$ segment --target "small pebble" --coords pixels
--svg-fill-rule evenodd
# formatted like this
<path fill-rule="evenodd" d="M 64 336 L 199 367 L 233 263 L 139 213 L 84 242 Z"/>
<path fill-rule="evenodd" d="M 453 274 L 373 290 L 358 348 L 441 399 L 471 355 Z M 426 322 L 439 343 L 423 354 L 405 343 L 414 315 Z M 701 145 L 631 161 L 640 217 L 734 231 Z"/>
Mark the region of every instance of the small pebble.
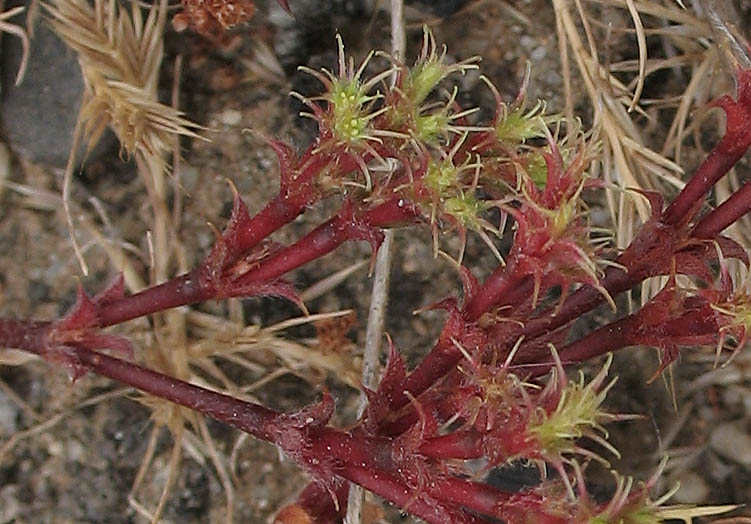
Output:
<path fill-rule="evenodd" d="M 221 113 L 220 117 L 220 121 L 224 124 L 228 126 L 236 126 L 242 121 L 243 117 L 242 113 L 238 110 L 232 109 L 227 109 Z"/>
<path fill-rule="evenodd" d="M 56 440 L 51 440 L 48 444 L 47 449 L 48 454 L 53 457 L 58 457 L 62 456 L 64 451 L 64 447 L 62 443 Z"/>
<path fill-rule="evenodd" d="M 728 422 L 718 425 L 712 432 L 710 439 L 710 446 L 716 453 L 729 460 L 747 467 L 751 467 L 751 436 L 740 428 L 734 423 Z"/>
<path fill-rule="evenodd" d="M 543 46 L 539 46 L 534 48 L 530 54 L 530 59 L 535 62 L 538 62 L 545 58 L 547 54 L 547 49 Z"/>
<path fill-rule="evenodd" d="M 671 503 L 690 504 L 699 504 L 704 502 L 709 494 L 710 490 L 703 478 L 695 472 L 689 472 L 679 478 L 680 486 L 678 490 L 670 500 Z"/>
<path fill-rule="evenodd" d="M 85 449 L 79 441 L 75 440 L 70 440 L 67 444 L 67 457 L 70 462 L 83 462 L 84 457 L 85 453 Z"/>
<path fill-rule="evenodd" d="M 21 505 L 18 499 L 18 486 L 13 484 L 4 486 L 0 490 L 0 522 L 7 523 L 15 521 L 18 517 L 21 511 Z"/>

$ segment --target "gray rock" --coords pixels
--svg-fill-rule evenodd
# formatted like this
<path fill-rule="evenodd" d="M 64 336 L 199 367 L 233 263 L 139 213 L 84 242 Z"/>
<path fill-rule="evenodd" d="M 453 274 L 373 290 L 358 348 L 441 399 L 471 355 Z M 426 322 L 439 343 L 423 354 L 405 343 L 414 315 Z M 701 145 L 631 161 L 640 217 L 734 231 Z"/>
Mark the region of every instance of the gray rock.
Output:
<path fill-rule="evenodd" d="M 11 484 L 0 488 L 0 522 L 6 523 L 13 522 L 21 514 L 21 503 L 19 500 L 19 490 L 17 485 Z"/>
<path fill-rule="evenodd" d="M 2 104 L 0 108 L 3 134 L 13 150 L 33 161 L 56 167 L 65 167 L 71 146 L 73 132 L 83 91 L 83 81 L 75 55 L 52 31 L 42 20 L 36 27 L 35 35 L 31 42 L 30 58 L 24 79 L 20 86 L 14 85 L 22 54 L 22 44 L 16 36 L 4 35 L 2 42 Z M 114 142 L 114 135 L 102 139 L 100 145 L 89 156 L 90 160 L 102 153 L 111 149 Z M 26 21 L 22 13 L 10 22 L 23 25 Z"/>
<path fill-rule="evenodd" d="M 716 453 L 729 460 L 747 467 L 751 467 L 751 436 L 736 424 L 731 422 L 727 422 L 719 425 L 713 429 L 709 442 L 711 447 Z"/>

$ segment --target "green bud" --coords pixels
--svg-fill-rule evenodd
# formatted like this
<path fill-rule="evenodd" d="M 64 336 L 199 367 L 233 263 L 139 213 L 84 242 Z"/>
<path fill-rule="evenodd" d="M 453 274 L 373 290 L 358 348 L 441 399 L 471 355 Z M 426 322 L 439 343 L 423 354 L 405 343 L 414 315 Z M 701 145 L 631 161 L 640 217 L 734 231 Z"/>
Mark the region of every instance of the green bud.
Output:
<path fill-rule="evenodd" d="M 333 122 L 332 128 L 338 139 L 345 142 L 354 142 L 365 137 L 370 117 L 363 107 L 374 98 L 366 94 L 357 78 L 353 79 L 342 78 L 334 80 L 328 98 L 332 106 Z"/>
<path fill-rule="evenodd" d="M 431 161 L 425 176 L 425 181 L 428 187 L 436 191 L 440 197 L 443 197 L 448 189 L 456 185 L 459 179 L 459 168 L 454 166 L 449 158 L 438 164 Z"/>
<path fill-rule="evenodd" d="M 496 135 L 501 142 L 516 145 L 521 144 L 530 139 L 546 136 L 544 129 L 546 124 L 542 116 L 544 109 L 543 103 L 538 103 L 535 108 L 525 113 L 522 107 L 518 107 L 507 113 L 500 119 L 496 125 Z"/>
<path fill-rule="evenodd" d="M 543 155 L 536 151 L 526 155 L 526 162 L 525 171 L 534 184 L 540 189 L 544 188 L 547 182 L 547 165 Z"/>
<path fill-rule="evenodd" d="M 441 53 L 437 53 L 435 40 L 428 27 L 424 26 L 424 32 L 423 45 L 419 60 L 409 71 L 405 79 L 403 90 L 407 98 L 416 106 L 420 106 L 443 79 L 454 73 L 463 73 L 468 70 L 478 68 L 475 62 L 479 59 L 475 57 L 453 64 L 446 63 L 446 52 L 444 47 Z"/>
<path fill-rule="evenodd" d="M 597 440 L 617 456 L 618 452 L 596 434 L 608 435 L 601 424 L 611 420 L 614 416 L 602 410 L 602 404 L 614 381 L 603 388 L 598 387 L 602 384 L 611 362 L 610 358 L 600 372 L 590 383 L 585 384 L 582 374 L 577 382 L 572 381 L 562 389 L 556 409 L 549 413 L 540 408 L 530 424 L 529 430 L 539 441 L 541 450 L 547 457 L 554 457 L 573 452 L 576 440 L 586 435 Z"/>
<path fill-rule="evenodd" d="M 417 139 L 429 144 L 434 143 L 436 139 L 447 132 L 451 119 L 447 114 L 442 112 L 434 114 L 422 116 L 418 116 L 415 121 L 415 130 Z"/>
<path fill-rule="evenodd" d="M 464 226 L 473 229 L 480 229 L 479 213 L 484 210 L 481 202 L 471 195 L 463 195 L 455 197 L 447 198 L 444 202 L 444 208 L 445 212 L 453 217 Z"/>

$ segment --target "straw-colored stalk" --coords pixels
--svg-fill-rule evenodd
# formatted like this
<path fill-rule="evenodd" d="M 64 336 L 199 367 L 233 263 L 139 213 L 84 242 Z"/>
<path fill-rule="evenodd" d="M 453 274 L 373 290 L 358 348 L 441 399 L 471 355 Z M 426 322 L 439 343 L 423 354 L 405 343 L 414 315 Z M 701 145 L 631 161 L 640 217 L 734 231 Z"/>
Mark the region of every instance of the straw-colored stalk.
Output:
<path fill-rule="evenodd" d="M 159 102 L 157 96 L 158 78 L 163 55 L 162 39 L 167 13 L 167 0 L 162 0 L 149 11 L 144 21 L 142 9 L 134 2 L 130 12 L 113 0 L 95 0 L 93 4 L 85 0 L 53 0 L 47 7 L 53 29 L 77 54 L 84 80 L 85 88 L 74 135 L 74 139 L 66 170 L 63 192 L 67 218 L 76 253 L 84 273 L 87 273 L 86 264 L 75 240 L 75 229 L 70 213 L 69 197 L 71 181 L 79 146 L 84 145 L 87 153 L 96 145 L 107 127 L 113 130 L 120 142 L 122 154 L 134 156 L 139 164 L 139 170 L 149 191 L 157 221 L 155 229 L 155 252 L 167 252 L 166 228 L 159 216 L 165 213 L 162 203 L 165 195 L 164 173 L 166 169 L 165 153 L 171 150 L 176 136 L 182 135 L 197 138 L 197 126 L 185 118 L 180 111 Z M 163 273 L 163 267 L 156 267 L 157 273 Z"/>

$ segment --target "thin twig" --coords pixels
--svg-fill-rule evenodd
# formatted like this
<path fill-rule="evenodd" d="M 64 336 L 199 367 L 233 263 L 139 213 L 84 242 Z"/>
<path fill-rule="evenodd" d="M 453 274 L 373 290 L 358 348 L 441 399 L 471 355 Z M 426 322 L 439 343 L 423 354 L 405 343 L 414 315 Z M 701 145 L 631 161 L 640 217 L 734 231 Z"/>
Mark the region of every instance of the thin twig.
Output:
<path fill-rule="evenodd" d="M 378 365 L 383 335 L 393 252 L 393 230 L 387 230 L 384 234 L 384 238 L 376 257 L 374 277 L 366 331 L 366 340 L 363 358 L 362 379 L 363 386 L 372 389 L 376 387 Z M 403 0 L 391 0 L 391 51 L 394 59 L 400 61 L 404 60 L 406 41 L 403 13 Z M 358 485 L 351 483 L 348 498 L 347 511 L 345 519 L 345 524 L 361 524 L 362 520 L 363 489 Z M 358 417 L 362 416 L 367 404 L 367 397 L 361 393 L 358 409 Z"/>

